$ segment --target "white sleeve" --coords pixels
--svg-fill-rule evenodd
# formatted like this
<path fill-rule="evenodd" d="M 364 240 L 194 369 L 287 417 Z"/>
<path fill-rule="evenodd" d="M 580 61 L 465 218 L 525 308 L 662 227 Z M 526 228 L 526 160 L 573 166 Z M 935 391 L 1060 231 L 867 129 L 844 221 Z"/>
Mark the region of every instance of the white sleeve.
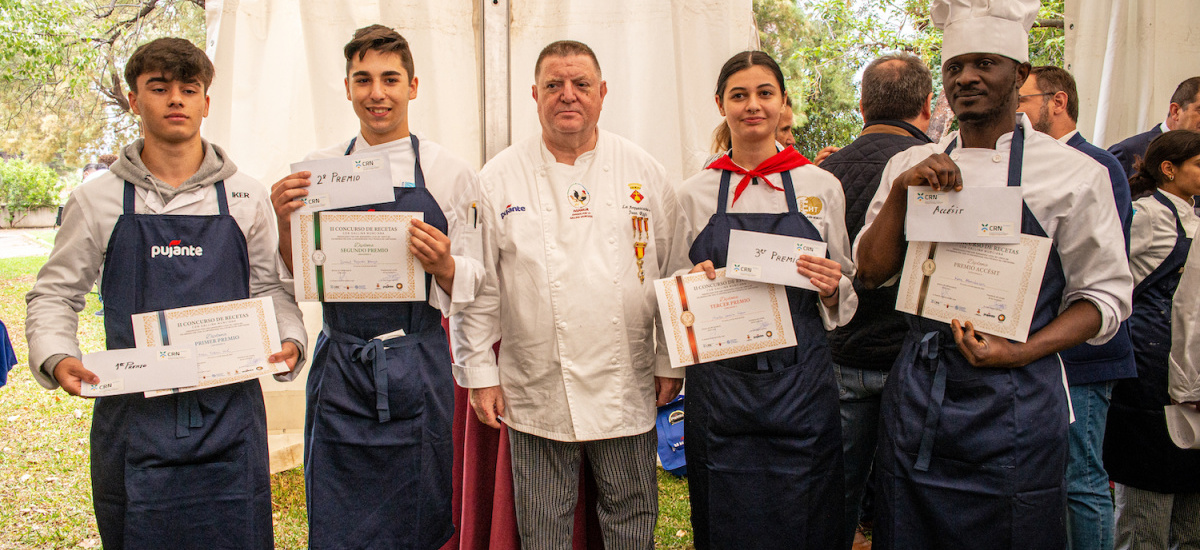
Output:
<path fill-rule="evenodd" d="M 455 265 L 455 273 L 451 291 L 448 295 L 436 282 L 430 294 L 429 304 L 441 310 L 443 316 L 451 317 L 474 301 L 483 284 L 484 272 L 480 259 L 482 246 L 478 216 L 478 205 L 480 190 L 478 177 L 473 170 L 465 169 L 455 176 L 453 198 L 447 216 L 452 259 Z"/>
<path fill-rule="evenodd" d="M 52 373 L 43 369 L 44 363 L 53 355 L 64 354 L 77 358 L 83 357 L 77 339 L 78 314 L 86 305 L 86 296 L 97 280 L 103 263 L 107 242 L 103 242 L 98 224 L 92 219 L 93 209 L 81 204 L 78 196 L 72 193 L 64 207 L 61 227 L 58 231 L 53 249 L 47 261 L 40 270 L 32 289 L 26 296 L 27 303 L 25 332 L 28 343 L 29 366 L 36 381 L 46 389 L 56 389 L 58 384 Z"/>
<path fill-rule="evenodd" d="M 1193 239 L 1184 273 L 1175 293 L 1173 302 L 1172 323 L 1172 343 L 1169 364 L 1169 380 L 1168 391 L 1171 398 L 1179 402 L 1200 401 L 1200 239 Z"/>
<path fill-rule="evenodd" d="M 495 182 L 488 183 L 487 176 L 482 176 L 480 199 L 478 203 L 478 233 L 479 245 L 473 249 L 463 250 L 467 255 L 475 254 L 481 274 L 481 284 L 472 301 L 463 305 L 450 319 L 451 337 L 455 362 L 453 366 L 453 373 L 458 385 L 467 388 L 484 388 L 500 385 L 499 370 L 492 347 L 500 338 L 499 248 L 496 227 L 496 207 L 492 199 Z"/>
<path fill-rule="evenodd" d="M 1101 329 L 1086 342 L 1092 345 L 1099 345 L 1108 341 L 1116 332 L 1121 321 L 1130 315 L 1133 283 L 1124 248 L 1113 244 L 1125 242 L 1116 210 L 1111 207 L 1111 197 L 1106 196 L 1111 188 L 1105 169 L 1097 163 L 1090 162 L 1079 170 L 1078 176 L 1065 181 L 1075 181 L 1075 190 L 1065 198 L 1069 203 L 1062 212 L 1053 237 L 1064 269 L 1066 282 L 1063 295 L 1062 309 L 1083 298 L 1094 304 L 1101 313 Z"/>
<path fill-rule="evenodd" d="M 676 233 L 678 226 L 683 224 L 680 218 L 680 209 L 673 185 L 668 183 L 665 173 L 661 165 L 654 166 L 655 202 L 651 203 L 652 208 L 658 207 L 651 217 L 654 226 L 655 246 L 658 252 L 658 272 L 664 276 L 687 263 L 687 246 L 678 240 Z M 656 340 L 655 355 L 655 376 L 667 378 L 684 378 L 686 368 L 672 368 L 669 357 L 669 350 L 663 343 L 667 342 L 660 314 L 654 316 Z"/>
<path fill-rule="evenodd" d="M 829 257 L 840 264 L 842 275 L 838 284 L 839 299 L 837 307 L 833 309 L 826 307 L 818 300 L 818 308 L 826 330 L 832 330 L 849 322 L 853 318 L 859 301 L 852 282 L 855 275 L 855 266 L 850 257 L 851 253 L 845 222 L 845 197 L 839 182 L 831 174 L 829 176 L 837 184 L 828 188 L 822 198 L 826 206 L 826 214 L 822 223 L 818 228 L 827 244 Z"/>

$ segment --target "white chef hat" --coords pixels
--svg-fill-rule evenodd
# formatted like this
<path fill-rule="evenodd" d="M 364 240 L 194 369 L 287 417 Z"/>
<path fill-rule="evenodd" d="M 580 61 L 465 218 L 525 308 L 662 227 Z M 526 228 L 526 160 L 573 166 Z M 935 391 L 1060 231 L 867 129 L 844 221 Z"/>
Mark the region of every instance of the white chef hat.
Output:
<path fill-rule="evenodd" d="M 932 0 L 931 19 L 936 26 L 944 31 L 942 51 L 943 63 L 956 56 L 967 53 L 996 53 L 1024 63 L 1028 61 L 1028 33 L 1038 14 L 1039 0 Z"/>

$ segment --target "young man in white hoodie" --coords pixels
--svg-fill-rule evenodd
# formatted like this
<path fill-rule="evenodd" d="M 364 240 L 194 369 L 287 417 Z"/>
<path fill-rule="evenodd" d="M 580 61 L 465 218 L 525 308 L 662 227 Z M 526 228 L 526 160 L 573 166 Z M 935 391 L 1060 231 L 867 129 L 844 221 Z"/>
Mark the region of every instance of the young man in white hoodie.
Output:
<path fill-rule="evenodd" d="M 286 362 L 293 372 L 276 377 L 288 380 L 302 364 L 306 337 L 298 308 L 278 279 L 275 258 L 277 239 L 265 186 L 238 171 L 223 150 L 200 137 L 200 126 L 209 109 L 208 89 L 215 71 L 204 52 L 184 39 L 162 38 L 140 46 L 125 68 L 131 110 L 141 118 L 144 137 L 124 148 L 112 169 L 85 182 L 68 198 L 54 249 L 28 296 L 26 329 L 31 370 L 39 384 L 78 395 L 82 384 L 102 381 L 82 365 L 76 329 L 86 296 L 101 275 L 108 349 L 134 348 L 131 314 L 254 297 L 272 297 L 283 345 L 269 360 Z M 96 398 L 91 437 L 91 474 L 97 523 L 105 548 L 152 547 L 273 548 L 265 409 L 258 380 L 244 382 L 154 398 L 131 394 Z M 162 245 L 187 247 L 191 254 L 173 255 L 154 254 Z"/>

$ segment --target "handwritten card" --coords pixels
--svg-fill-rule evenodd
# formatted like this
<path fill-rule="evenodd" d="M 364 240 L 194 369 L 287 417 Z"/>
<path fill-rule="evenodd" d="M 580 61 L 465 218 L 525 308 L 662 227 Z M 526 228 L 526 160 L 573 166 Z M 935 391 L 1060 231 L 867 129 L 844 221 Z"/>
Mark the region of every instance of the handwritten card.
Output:
<path fill-rule="evenodd" d="M 905 229 L 907 241 L 975 243 L 990 244 L 1015 244 L 1020 242 L 1021 230 L 1022 197 L 1020 187 L 965 187 L 960 191 L 933 191 L 932 187 L 908 187 L 908 196 Z"/>
<path fill-rule="evenodd" d="M 308 188 L 309 194 L 301 199 L 306 205 L 299 212 L 310 212 L 390 202 L 395 199 L 389 155 L 382 152 L 374 152 L 294 163 L 290 167 L 292 172 L 309 171 L 311 184 Z"/>
<path fill-rule="evenodd" d="M 821 258 L 826 256 L 827 244 L 821 241 L 740 230 L 731 230 L 726 261 L 726 274 L 730 278 L 777 284 L 819 291 L 808 278 L 798 274 L 796 262 L 801 254 Z"/>

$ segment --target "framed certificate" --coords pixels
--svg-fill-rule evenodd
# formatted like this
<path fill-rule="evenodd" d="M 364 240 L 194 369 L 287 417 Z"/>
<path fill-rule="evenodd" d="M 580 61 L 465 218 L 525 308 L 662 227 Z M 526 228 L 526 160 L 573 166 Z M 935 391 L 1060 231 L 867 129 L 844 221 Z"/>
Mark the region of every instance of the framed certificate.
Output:
<path fill-rule="evenodd" d="M 188 345 L 194 346 L 199 376 L 199 385 L 145 393 L 146 397 L 182 392 L 235 383 L 266 375 L 289 372 L 285 363 L 267 363 L 268 356 L 282 349 L 273 303 L 270 298 L 254 298 L 138 314 L 132 316 L 136 348 Z"/>
<path fill-rule="evenodd" d="M 676 368 L 797 345 L 785 286 L 729 278 L 725 277 L 725 269 L 717 269 L 717 279 L 709 280 L 703 272 L 655 280 L 655 288 L 672 366 Z"/>
<path fill-rule="evenodd" d="M 424 219 L 421 212 L 338 212 L 294 213 L 292 224 L 293 265 L 296 300 L 301 301 L 344 302 L 388 302 L 423 301 L 427 299 L 424 268 L 409 249 L 409 230 L 413 219 Z"/>
<path fill-rule="evenodd" d="M 1027 339 L 1052 241 L 1048 238 L 1022 234 L 1019 244 L 1008 245 L 952 243 L 909 242 L 901 277 L 896 310 L 948 323 L 955 319 L 961 322 L 971 321 L 976 330 L 1024 343 Z"/>

